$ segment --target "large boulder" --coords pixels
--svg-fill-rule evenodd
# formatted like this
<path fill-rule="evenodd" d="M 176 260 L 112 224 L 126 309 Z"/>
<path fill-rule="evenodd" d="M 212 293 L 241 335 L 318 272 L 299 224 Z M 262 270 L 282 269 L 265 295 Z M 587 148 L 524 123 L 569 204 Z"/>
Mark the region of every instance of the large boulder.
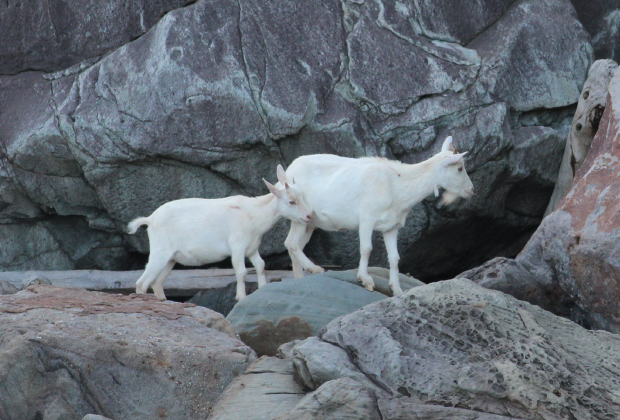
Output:
<path fill-rule="evenodd" d="M 190 419 L 206 417 L 224 389 L 256 359 L 255 353 L 241 342 L 230 325 L 220 314 L 193 305 L 159 301 L 152 296 L 125 296 L 43 285 L 38 285 L 8 296 L 0 297 L 0 418 L 9 420 L 61 419 L 79 420 L 87 414 L 99 414 L 114 419 Z"/>
<path fill-rule="evenodd" d="M 326 324 L 337 317 L 354 311 L 365 305 L 387 297 L 387 293 L 391 294 L 388 284 L 389 272 L 384 269 L 370 268 L 369 272 L 377 284 L 376 291 L 370 292 L 361 286 L 357 278 L 357 271 L 331 272 L 309 276 L 301 279 L 293 279 L 267 284 L 236 304 L 227 317 L 243 341 L 261 355 L 275 355 L 279 346 L 290 341 L 317 335 Z M 401 275 L 401 286 L 403 290 L 422 285 L 419 281 Z"/>
<path fill-rule="evenodd" d="M 587 0 L 571 0 L 576 10 L 579 19 L 592 38 L 595 55 L 597 59 L 612 59 L 616 61 L 620 61 L 620 44 L 618 41 L 618 35 L 620 32 L 620 2 L 617 0 L 599 0 L 595 1 Z"/>
<path fill-rule="evenodd" d="M 490 269 L 495 272 L 496 278 L 493 288 L 505 289 L 507 284 L 515 285 L 514 290 L 518 289 L 520 284 L 527 285 L 536 284 L 555 313 L 568 317 L 586 327 L 614 332 L 620 331 L 620 317 L 617 310 L 620 300 L 620 253 L 618 237 L 620 202 L 620 153 L 619 149 L 620 105 L 620 71 L 616 71 L 610 82 L 606 108 L 588 154 L 567 195 L 559 204 L 557 210 L 545 218 L 539 228 L 508 270 L 494 266 L 483 267 L 460 275 L 478 282 L 485 282 Z"/>
<path fill-rule="evenodd" d="M 465 279 L 456 279 L 414 288 L 400 296 L 375 302 L 329 323 L 321 335 L 283 346 L 279 355 L 293 367 L 293 379 L 308 393 L 300 399 L 298 388 L 294 398 L 279 408 L 279 415 L 264 414 L 261 419 L 360 418 L 392 420 L 441 419 L 498 419 L 559 420 L 568 418 L 583 419 L 610 419 L 620 417 L 619 384 L 617 378 L 620 373 L 620 337 L 610 333 L 589 331 L 572 322 L 500 292 L 483 288 Z M 232 405 L 241 411 L 253 400 L 249 394 L 235 399 L 236 388 L 229 388 L 215 408 L 211 419 L 223 420 L 235 418 L 224 414 Z M 261 407 L 261 413 L 269 413 L 268 409 Z"/>
<path fill-rule="evenodd" d="M 399 239 L 402 271 L 423 279 L 445 278 L 497 256 L 515 256 L 539 223 L 555 181 L 568 126 L 593 56 L 589 38 L 577 20 L 569 0 L 485 0 L 457 12 L 452 2 L 425 2 L 423 6 L 391 0 L 345 2 L 325 0 L 319 2 L 202 0 L 166 13 L 147 33 L 117 48 L 121 38 L 144 32 L 150 23 L 145 10 L 144 28 L 107 20 L 107 9 L 91 23 L 116 25 L 120 38 L 107 37 L 88 51 L 103 57 L 51 73 L 64 58 L 91 56 L 64 47 L 44 60 L 33 53 L 26 68 L 47 70 L 0 76 L 0 236 L 5 248 L 0 257 L 1 270 L 54 269 L 126 269 L 143 262 L 148 249 L 147 235 L 125 236 L 125 224 L 134 217 L 148 215 L 164 202 L 185 197 L 218 197 L 239 193 L 256 196 L 267 192 L 260 178 L 275 179 L 275 166 L 307 153 L 334 153 L 353 157 L 379 155 L 413 164 L 435 154 L 446 135 L 453 135 L 460 151 L 468 151 L 467 167 L 476 188 L 476 197 L 443 208 L 434 197 L 415 207 Z M 319 264 L 354 268 L 359 258 L 357 234 L 316 232 L 306 252 Z M 287 223 L 282 222 L 264 239 L 262 251 L 271 266 L 288 264 L 283 243 Z M 381 239 L 375 236 L 371 265 L 387 265 Z M 19 19 L 10 19 L 1 27 L 14 39 L 26 28 Z M 77 50 L 90 23 L 71 28 Z M 182 3 L 159 2 L 154 15 Z M 51 32 L 41 46 L 60 43 Z M 138 3 L 129 2 L 130 16 L 137 17 Z"/>

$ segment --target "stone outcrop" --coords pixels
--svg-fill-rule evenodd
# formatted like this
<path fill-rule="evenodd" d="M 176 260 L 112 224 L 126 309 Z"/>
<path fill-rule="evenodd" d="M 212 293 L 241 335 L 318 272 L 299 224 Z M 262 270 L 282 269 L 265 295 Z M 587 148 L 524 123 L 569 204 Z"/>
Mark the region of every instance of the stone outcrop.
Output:
<path fill-rule="evenodd" d="M 97 414 L 114 419 L 153 419 L 157 418 L 186 419 L 205 418 L 224 389 L 256 359 L 255 353 L 241 342 L 230 325 L 220 314 L 194 305 L 169 302 L 163 303 L 152 296 L 125 296 L 43 285 L 37 285 L 12 295 L 0 296 L 0 418 L 10 420 L 58 419 L 79 420 L 88 414 Z"/>
<path fill-rule="evenodd" d="M 616 71 L 609 85 L 606 109 L 602 117 L 598 131 L 592 142 L 590 150 L 567 195 L 560 203 L 557 210 L 545 218 L 527 245 L 507 270 L 492 264 L 460 275 L 478 282 L 486 282 L 491 271 L 495 277 L 493 288 L 504 290 L 510 283 L 514 289 L 518 289 L 520 284 L 529 285 L 536 284 L 540 288 L 549 308 L 559 315 L 565 316 L 589 328 L 602 329 L 613 332 L 620 332 L 620 320 L 617 309 L 620 302 L 620 265 L 618 243 L 618 235 L 620 200 L 620 183 L 618 179 L 620 172 L 619 134 L 620 114 L 620 71 Z"/>
<path fill-rule="evenodd" d="M 476 189 L 475 199 L 441 207 L 432 197 L 414 209 L 399 240 L 402 271 L 423 279 L 445 278 L 497 256 L 515 256 L 539 223 L 556 178 L 568 127 L 592 57 L 591 45 L 568 0 L 484 0 L 460 13 L 447 4 L 425 1 L 423 7 L 392 1 L 325 1 L 317 3 L 213 0 L 110 3 L 88 22 L 78 18 L 95 7 L 85 0 L 79 4 L 30 2 L 28 17 L 41 16 L 41 25 L 14 18 L 19 3 L 9 0 L 9 13 L 3 14 L 1 43 L 20 59 L 3 56 L 0 80 L 0 231 L 4 251 L 0 257 L 1 270 L 134 269 L 143 264 L 148 247 L 145 233 L 136 237 L 124 235 L 126 222 L 137 216 L 147 215 L 166 201 L 187 197 L 219 197 L 232 194 L 257 195 L 267 193 L 260 178 L 275 179 L 275 166 L 307 153 L 334 153 L 350 156 L 378 155 L 416 163 L 436 152 L 446 135 L 453 135 L 460 151 L 469 151 L 467 165 Z M 320 264 L 354 268 L 359 257 L 355 233 L 316 233 L 308 247 L 308 255 Z M 264 239 L 262 251 L 271 267 L 288 264 L 283 243 L 287 224 L 283 222 Z M 387 265 L 381 239 L 376 237 L 371 265 Z M 81 22 L 69 29 L 61 15 Z M 128 13 L 113 12 L 122 6 Z"/>
<path fill-rule="evenodd" d="M 617 396 L 620 391 L 620 340 L 617 335 L 599 331 L 589 331 L 572 322 L 500 292 L 483 288 L 465 279 L 456 279 L 413 288 L 401 296 L 375 302 L 329 323 L 320 335 L 285 345 L 278 351 L 283 360 L 273 363 L 292 366 L 294 380 L 307 394 L 301 398 L 297 387 L 293 398 L 278 408 L 278 415 L 261 406 L 261 419 L 360 418 L 391 420 L 402 419 L 494 419 L 560 420 L 568 418 L 585 419 L 610 419 L 620 417 L 620 401 Z M 211 420 L 231 420 L 230 407 L 245 411 L 258 397 L 257 393 L 238 394 L 239 385 L 228 388 L 214 410 Z M 236 383 L 253 380 L 244 374 Z"/>
<path fill-rule="evenodd" d="M 579 19 L 592 38 L 595 55 L 597 59 L 612 59 L 616 61 L 620 61 L 620 43 L 618 36 L 620 29 L 620 2 L 617 0 L 600 0 L 596 1 L 582 0 L 571 0 L 576 10 Z"/>
<path fill-rule="evenodd" d="M 598 60 L 591 66 L 588 76 L 578 103 L 577 109 L 567 139 L 557 181 L 552 195 L 544 216 L 546 216 L 555 210 L 570 188 L 576 173 L 583 163 L 598 129 L 602 115 L 606 107 L 609 83 L 615 71 L 618 67 L 617 63 L 612 60 Z"/>
<path fill-rule="evenodd" d="M 389 271 L 381 268 L 369 268 L 369 273 L 376 282 L 376 291 L 370 292 L 363 288 L 357 278 L 357 270 L 338 272 L 328 272 L 299 279 L 290 279 L 279 282 L 274 282 L 262 287 L 235 305 L 227 316 L 242 340 L 260 355 L 275 355 L 279 346 L 290 341 L 317 335 L 326 324 L 336 317 L 350 313 L 369 303 L 382 299 L 391 294 L 388 283 L 389 279 Z M 424 284 L 414 279 L 401 274 L 401 287 L 405 290 Z"/>

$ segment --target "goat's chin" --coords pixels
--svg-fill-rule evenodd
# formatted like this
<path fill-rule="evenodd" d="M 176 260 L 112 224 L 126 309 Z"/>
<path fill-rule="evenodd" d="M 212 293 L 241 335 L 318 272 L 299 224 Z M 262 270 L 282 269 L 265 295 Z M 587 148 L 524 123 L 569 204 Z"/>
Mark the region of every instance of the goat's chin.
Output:
<path fill-rule="evenodd" d="M 443 205 L 448 205 L 454 202 L 459 196 L 456 194 L 446 191 L 442 194 L 442 201 Z"/>

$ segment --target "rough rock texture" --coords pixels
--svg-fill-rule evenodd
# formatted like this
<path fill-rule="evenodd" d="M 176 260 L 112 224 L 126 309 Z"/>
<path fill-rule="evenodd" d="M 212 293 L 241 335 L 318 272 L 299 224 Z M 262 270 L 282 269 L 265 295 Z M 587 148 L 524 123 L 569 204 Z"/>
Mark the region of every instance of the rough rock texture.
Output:
<path fill-rule="evenodd" d="M 236 298 L 236 289 L 237 285 L 234 282 L 224 287 L 204 290 L 199 292 L 192 297 L 188 302 L 213 310 L 226 317 L 237 303 Z M 246 288 L 246 295 L 250 295 L 258 289 L 258 285 L 256 281 L 251 283 L 246 281 L 245 290 Z"/>
<path fill-rule="evenodd" d="M 10 0 L 0 39 L 26 52 L 31 47 L 11 41 L 17 38 L 36 44 L 43 53 L 22 54 L 12 70 L 39 69 L 0 77 L 0 234 L 5 250 L 0 256 L 1 270 L 54 269 L 126 269 L 142 262 L 148 247 L 145 235 L 124 236 L 126 222 L 137 216 L 148 215 L 164 202 L 185 197 L 218 197 L 239 193 L 254 195 L 267 193 L 260 177 L 274 180 L 277 163 L 288 163 L 301 154 L 327 152 L 350 156 L 379 155 L 416 163 L 437 151 L 446 135 L 452 134 L 460 151 L 469 151 L 467 165 L 476 189 L 476 198 L 441 208 L 433 198 L 416 207 L 399 239 L 402 271 L 423 279 L 445 278 L 497 256 L 515 256 L 538 224 L 555 181 L 567 129 L 592 57 L 592 47 L 568 0 L 484 0 L 459 11 L 451 2 L 402 3 L 392 0 L 349 1 L 323 0 L 318 2 L 202 0 L 167 13 L 142 36 L 116 49 L 117 42 L 140 35 L 152 24 L 152 18 L 184 2 L 112 3 L 91 20 L 71 27 L 66 36 L 76 44 L 67 48 L 57 15 L 63 7 L 88 14 L 93 6 L 46 3 L 48 10 L 35 14 L 41 4 L 33 4 L 17 18 L 11 18 L 19 3 Z M 320 264 L 354 268 L 359 257 L 356 233 L 316 233 L 308 247 L 308 255 Z M 287 224 L 283 222 L 264 239 L 262 252 L 275 264 L 288 264 L 283 243 Z M 36 27 L 32 37 L 21 37 L 33 15 L 54 23 L 58 39 L 46 23 Z M 380 240 L 376 240 L 371 265 L 386 265 L 386 256 Z M 84 61 L 66 70 L 58 68 L 92 55 L 106 54 L 97 61 Z M 139 16 L 144 16 L 144 25 L 134 26 Z M 128 13 L 110 12 L 121 5 Z M 87 43 L 87 34 L 102 41 Z M 115 25 L 116 38 L 105 28 Z"/>
<path fill-rule="evenodd" d="M 620 331 L 620 317 L 617 310 L 620 300 L 620 252 L 618 239 L 620 222 L 620 183 L 618 179 L 620 175 L 620 71 L 616 71 L 610 83 L 606 109 L 588 154 L 567 196 L 561 201 L 557 210 L 545 218 L 541 225 L 509 270 L 501 272 L 502 279 L 496 282 L 497 288 L 505 289 L 506 284 L 526 284 L 537 283 L 557 314 L 568 317 L 586 327 L 614 332 Z M 477 272 L 462 275 L 478 282 L 488 276 L 485 268 Z"/>
<path fill-rule="evenodd" d="M 571 186 L 576 173 L 582 165 L 589 150 L 592 141 L 599 127 L 601 117 L 606 107 L 609 83 L 615 71 L 618 67 L 617 63 L 612 60 L 597 60 L 590 68 L 587 79 L 580 97 L 567 140 L 555 187 L 544 216 L 546 216 L 556 209 L 559 203 L 569 190 Z"/>
<path fill-rule="evenodd" d="M 17 293 L 18 291 L 17 286 L 16 288 L 13 284 L 6 281 L 0 281 L 0 295 L 4 295 Z"/>
<path fill-rule="evenodd" d="M 332 321 L 321 336 L 322 344 L 334 346 L 334 353 L 350 358 L 348 365 L 343 364 L 343 374 L 333 367 L 333 360 L 318 356 L 313 347 L 300 342 L 293 350 L 295 367 L 307 367 L 310 376 L 322 378 L 317 384 L 324 383 L 318 389 L 344 377 L 354 382 L 351 372 L 353 366 L 379 389 L 395 398 L 397 405 L 414 403 L 454 406 L 490 413 L 525 419 L 610 419 L 620 417 L 620 380 L 620 337 L 609 333 L 588 331 L 574 323 L 502 293 L 482 288 L 465 279 L 456 279 L 411 289 L 401 297 L 379 301 Z M 374 395 L 381 399 L 381 392 Z"/>
<path fill-rule="evenodd" d="M 579 18 L 585 29 L 591 34 L 595 55 L 597 59 L 603 59 L 607 58 L 616 60 L 620 60 L 620 0 L 599 0 L 595 1 L 587 0 L 571 0 L 577 12 Z"/>
<path fill-rule="evenodd" d="M 274 355 L 281 344 L 315 335 L 330 321 L 339 316 L 352 312 L 369 303 L 385 298 L 385 295 L 376 291 L 370 292 L 363 288 L 356 277 L 356 270 L 344 272 L 328 272 L 299 279 L 293 279 L 267 284 L 235 305 L 227 317 L 243 341 L 260 355 Z M 403 290 L 423 284 L 412 279 L 401 283 Z M 374 279 L 382 283 L 387 289 L 387 278 L 376 274 L 376 271 L 368 270 Z"/>
<path fill-rule="evenodd" d="M 114 419 L 192 419 L 205 418 L 226 386 L 256 358 L 254 352 L 238 340 L 229 323 L 220 314 L 188 304 L 163 303 L 150 296 L 125 296 L 40 285 L 10 296 L 0 296 L 0 418 L 8 420 L 63 419 L 81 419 L 85 414 L 94 413 Z"/>
<path fill-rule="evenodd" d="M 376 289 L 372 293 L 362 287 L 357 277 L 357 270 L 353 270 L 338 272 L 330 271 L 300 279 L 290 279 L 266 285 L 235 305 L 227 317 L 244 342 L 251 347 L 260 355 L 275 355 L 279 346 L 291 341 L 317 335 L 323 326 L 336 317 L 349 313 L 367 304 L 384 298 L 392 293 L 388 286 L 389 270 L 371 267 L 368 271 L 375 281 Z M 425 284 L 415 279 L 401 275 L 401 287 L 405 290 Z"/>
<path fill-rule="evenodd" d="M 250 372 L 236 379 L 216 405 L 210 420 L 233 420 L 257 405 L 258 419 L 302 419 L 471 420 L 525 419 L 529 420 L 600 419 L 610 420 L 620 417 L 620 337 L 603 331 L 589 331 L 572 322 L 500 292 L 483 288 L 465 279 L 457 279 L 414 288 L 399 297 L 377 301 L 329 323 L 320 335 L 281 346 L 278 355 L 284 360 L 265 358 L 255 363 L 256 370 L 273 375 L 260 377 Z M 274 369 L 258 369 L 259 365 L 286 367 L 288 376 L 273 376 Z M 255 384 L 264 379 L 267 389 L 257 389 Z M 272 397 L 268 389 L 277 390 Z M 300 389 L 307 393 L 302 399 Z M 296 384 L 291 386 L 291 375 Z"/>

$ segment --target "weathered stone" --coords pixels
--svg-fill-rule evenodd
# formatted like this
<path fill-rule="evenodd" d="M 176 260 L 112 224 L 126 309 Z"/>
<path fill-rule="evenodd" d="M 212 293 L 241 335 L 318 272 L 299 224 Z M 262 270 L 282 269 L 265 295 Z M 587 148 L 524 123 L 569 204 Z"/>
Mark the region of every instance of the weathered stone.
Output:
<path fill-rule="evenodd" d="M 260 178 L 275 179 L 275 166 L 307 153 L 336 153 L 349 156 L 379 155 L 417 163 L 435 152 L 446 135 L 453 135 L 460 151 L 469 151 L 467 165 L 476 189 L 476 199 L 442 207 L 432 198 L 415 207 L 399 239 L 402 270 L 422 279 L 445 278 L 497 256 L 515 256 L 538 224 L 556 178 L 563 140 L 592 56 L 587 34 L 579 24 L 568 0 L 484 0 L 464 11 L 447 3 L 426 2 L 416 5 L 394 1 L 346 2 L 327 0 L 309 5 L 294 2 L 203 0 L 169 12 L 146 33 L 150 17 L 184 3 L 127 4 L 127 14 L 101 15 L 70 29 L 77 49 L 65 48 L 59 56 L 50 51 L 49 63 L 77 51 L 91 28 L 117 21 L 118 37 L 93 42 L 91 52 L 100 47 L 106 55 L 54 74 L 31 71 L 0 78 L 0 237 L 7 246 L 0 258 L 1 270 L 97 268 L 111 270 L 138 268 L 148 250 L 147 235 L 125 236 L 125 224 L 134 217 L 147 215 L 166 201 L 188 197 L 218 197 L 234 194 L 258 195 L 266 192 Z M 357 233 L 317 233 L 308 245 L 308 255 L 320 264 L 354 268 L 359 258 Z M 273 268 L 288 265 L 285 248 L 286 222 L 282 222 L 264 239 L 261 251 Z M 375 237 L 371 265 L 388 265 L 380 237 Z M 11 19 L 8 40 L 30 27 Z M 59 42 L 52 36 L 44 43 L 38 35 L 31 37 L 44 49 Z M 40 15 L 44 21 L 57 12 L 53 2 Z M 114 49 L 128 32 L 140 37 Z M 132 33 L 137 17 L 144 11 L 144 26 Z M 90 55 L 74 53 L 78 60 Z"/>
<path fill-rule="evenodd" d="M 545 212 L 545 217 L 556 209 L 559 203 L 569 190 L 576 173 L 580 168 L 590 148 L 593 139 L 599 127 L 600 120 L 606 106 L 607 100 L 609 83 L 618 65 L 613 60 L 597 60 L 590 68 L 587 79 L 578 103 L 577 108 L 566 143 L 561 165 L 559 170 L 558 177 L 552 196 Z"/>
<path fill-rule="evenodd" d="M 293 378 L 293 368 L 291 360 L 284 360 L 271 357 L 263 356 L 247 368 L 244 374 L 236 378 L 225 391 L 214 408 L 208 420 L 236 420 L 240 419 L 271 420 L 294 407 L 304 396 L 301 386 L 297 384 Z"/>
<path fill-rule="evenodd" d="M 82 0 L 74 2 L 36 0 L 27 2 L 7 1 L 0 15 L 0 74 L 10 74 L 33 70 L 42 70 L 50 72 L 64 69 L 89 58 L 97 58 L 144 34 L 167 12 L 190 3 L 190 0 L 125 1 L 113 0 L 102 4 L 88 0 Z M 74 72 L 82 69 L 77 65 Z"/>
<path fill-rule="evenodd" d="M 164 418 L 187 419 L 207 416 L 215 402 L 227 385 L 255 359 L 254 352 L 235 338 L 234 331 L 222 316 L 212 311 L 187 304 L 164 303 L 151 296 L 124 296 L 39 285 L 13 295 L 0 296 L 0 418 L 5 419 L 82 419 L 87 413 L 96 413 L 114 419 L 143 419 Z"/>
<path fill-rule="evenodd" d="M 610 83 L 606 108 L 586 159 L 577 173 L 570 191 L 559 204 L 557 210 L 546 217 L 527 245 L 513 263 L 503 265 L 510 268 L 503 272 L 493 286 L 501 290 L 516 291 L 520 285 L 530 288 L 534 280 L 542 290 L 554 313 L 567 317 L 588 328 L 601 329 L 613 332 L 620 332 L 620 320 L 617 309 L 620 301 L 620 265 L 617 235 L 620 223 L 618 219 L 620 204 L 617 178 L 620 173 L 618 146 L 618 128 L 620 120 L 620 71 L 616 71 Z M 539 294 L 533 293 L 533 303 L 538 303 Z M 528 296 L 518 294 L 522 299 Z M 481 271 L 484 278 L 484 266 Z"/>
<path fill-rule="evenodd" d="M 12 283 L 5 281 L 0 281 L 0 295 L 5 295 L 17 293 L 19 290 Z"/>
<path fill-rule="evenodd" d="M 563 419 L 569 416 L 586 419 L 605 419 L 619 417 L 620 403 L 617 397 L 620 387 L 617 377 L 620 372 L 620 339 L 611 333 L 586 331 L 576 324 L 500 292 L 484 289 L 465 279 L 455 279 L 412 289 L 400 297 L 375 302 L 354 313 L 340 317 L 328 324 L 320 339 L 347 352 L 353 365 L 377 386 L 394 398 L 403 398 L 402 404 L 430 404 L 452 406 L 524 419 Z"/>
<path fill-rule="evenodd" d="M 346 272 L 330 272 L 314 275 L 301 279 L 291 279 L 266 285 L 236 304 L 227 317 L 244 342 L 254 349 L 260 355 L 275 355 L 280 345 L 296 339 L 303 339 L 318 334 L 322 327 L 338 316 L 352 312 L 369 303 L 385 298 L 386 296 L 376 291 L 370 292 L 363 288 L 356 278 L 356 269 Z M 386 278 L 375 273 L 385 274 L 385 270 L 369 270 L 369 274 L 387 289 Z M 400 283 L 404 290 L 423 283 L 410 279 Z"/>
<path fill-rule="evenodd" d="M 236 296 L 236 282 L 232 282 L 225 287 L 203 290 L 194 295 L 188 302 L 213 310 L 226 317 L 237 303 Z M 246 296 L 256 291 L 259 288 L 257 282 L 246 282 L 245 286 L 246 292 Z"/>
<path fill-rule="evenodd" d="M 618 41 L 618 34 L 620 31 L 620 2 L 617 0 L 599 0 L 594 2 L 587 0 L 572 0 L 572 3 L 576 10 L 579 18 L 585 29 L 590 33 L 595 54 L 596 59 L 607 59 L 620 60 L 620 44 Z"/>
<path fill-rule="evenodd" d="M 99 415 L 91 414 L 87 414 L 81 419 L 84 420 L 111 420 L 111 419 Z"/>

